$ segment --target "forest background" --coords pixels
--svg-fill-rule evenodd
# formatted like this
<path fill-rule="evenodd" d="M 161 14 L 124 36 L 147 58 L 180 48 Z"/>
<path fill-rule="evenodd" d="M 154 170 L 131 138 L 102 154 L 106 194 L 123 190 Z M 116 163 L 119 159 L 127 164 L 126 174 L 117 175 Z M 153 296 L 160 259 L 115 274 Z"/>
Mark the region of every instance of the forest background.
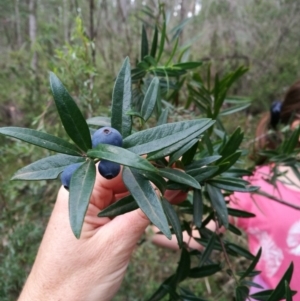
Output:
<path fill-rule="evenodd" d="M 129 56 L 132 66 L 140 55 L 142 23 L 150 36 L 159 15 L 158 1 L 118 0 L 61 0 L 13 0 L 0 0 L 0 126 L 23 126 L 55 133 L 62 133 L 48 85 L 48 71 L 54 71 L 79 103 L 86 117 L 98 115 L 106 116 L 109 110 L 114 79 L 125 57 Z M 184 56 L 192 61 L 203 61 L 200 71 L 210 64 L 212 77 L 217 73 L 221 75 L 243 65 L 250 69 L 231 89 L 231 95 L 252 99 L 252 105 L 226 122 L 230 132 L 240 125 L 245 132 L 245 141 L 253 139 L 256 122 L 262 112 L 268 110 L 273 100 L 282 98 L 288 86 L 300 77 L 300 2 L 296 0 L 164 0 L 169 38 L 175 31 L 179 37 L 179 49 L 184 50 Z M 47 152 L 21 142 L 12 142 L 0 136 L 0 216 L 0 300 L 15 300 L 30 269 L 54 202 L 59 181 L 19 182 L 9 182 L 10 178 L 17 169 L 42 157 Z M 122 287 L 115 300 L 145 300 L 174 269 L 178 253 L 156 248 L 146 241 L 137 250 Z M 194 291 L 213 300 L 230 300 L 232 292 L 230 278 L 220 275 L 200 282 L 188 284 L 194 287 Z M 183 89 L 175 103 L 173 114 L 188 115 L 194 107 L 184 108 L 187 103 L 187 92 Z M 165 45 L 166 58 L 173 49 L 174 41 L 170 38 Z"/>

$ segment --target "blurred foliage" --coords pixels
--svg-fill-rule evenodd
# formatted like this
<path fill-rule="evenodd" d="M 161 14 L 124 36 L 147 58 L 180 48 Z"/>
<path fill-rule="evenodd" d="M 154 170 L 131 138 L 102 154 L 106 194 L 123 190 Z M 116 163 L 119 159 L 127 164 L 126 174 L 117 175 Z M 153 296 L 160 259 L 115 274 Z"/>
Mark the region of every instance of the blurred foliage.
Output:
<path fill-rule="evenodd" d="M 298 0 L 273 1 L 242 0 L 238 2 L 230 0 L 177 1 L 98 1 L 92 10 L 90 4 L 95 1 L 44 1 L 15 1 L 3 0 L 0 4 L 0 18 L 3 25 L 0 29 L 0 126 L 8 125 L 29 127 L 66 137 L 59 123 L 48 85 L 48 70 L 55 71 L 67 87 L 87 118 L 97 115 L 108 116 L 113 82 L 123 58 L 128 54 L 134 68 L 133 77 L 136 112 L 141 108 L 141 102 L 154 74 L 161 76 L 161 108 L 156 108 L 157 118 L 161 109 L 168 109 L 168 121 L 191 119 L 201 114 L 218 119 L 214 131 L 210 133 L 217 143 L 213 145 L 207 144 L 203 152 L 211 152 L 211 148 L 223 150 L 228 137 L 220 132 L 231 134 L 243 119 L 248 147 L 254 134 L 251 130 L 255 124 L 251 115 L 246 116 L 237 110 L 248 107 L 248 98 L 253 99 L 253 106 L 247 111 L 254 114 L 266 110 L 275 98 L 282 98 L 285 89 L 299 77 L 300 61 L 298 31 L 300 20 L 300 4 Z M 1 171 L 0 180 L 1 236 L 0 255 L 0 299 L 6 301 L 15 300 L 33 261 L 55 198 L 58 182 L 8 182 L 15 170 L 50 153 L 27 145 L 0 137 L 0 161 Z M 176 264 L 171 268 L 164 267 L 166 273 L 159 274 L 156 279 L 152 275 L 161 265 L 144 264 L 145 257 L 168 257 L 167 253 L 144 244 L 141 251 L 137 250 L 135 257 L 138 261 L 132 267 L 116 300 L 143 300 L 145 295 L 149 297 L 162 281 L 176 269 Z M 183 63 L 187 61 L 202 62 L 203 66 L 196 71 L 190 70 L 181 74 L 174 72 L 177 63 Z M 155 64 L 148 55 L 156 49 L 150 47 L 155 39 L 156 27 L 159 34 L 165 33 L 166 40 L 158 39 Z M 206 280 L 194 285 L 188 284 L 193 291 L 212 299 L 210 293 L 204 294 L 207 284 Z M 141 287 L 135 289 L 132 284 L 141 282 L 138 276 L 152 274 L 145 278 L 148 287 L 135 294 Z M 36 16 L 36 37 L 30 36 L 28 23 L 31 15 Z M 292 145 L 286 145 L 276 153 L 264 154 L 282 160 L 282 150 L 290 149 Z M 236 82 L 227 82 L 231 75 L 240 76 L 246 69 L 238 67 L 242 65 L 250 70 Z M 210 281 L 213 291 L 225 290 L 226 285 L 221 281 L 216 286 Z M 234 111 L 238 124 L 233 124 L 226 114 Z M 221 85 L 224 89 L 219 95 L 215 95 L 216 87 Z M 36 10 L 31 11 L 27 5 L 32 2 L 36 3 Z M 37 58 L 37 65 L 32 64 L 35 54 Z M 217 300 L 226 300 L 218 293 Z M 227 296 L 232 297 L 233 285 Z M 217 97 L 222 105 L 212 101 Z M 155 124 L 158 120 L 150 119 L 149 123 Z M 292 166 L 296 161 L 287 161 Z M 135 122 L 142 124 L 136 116 Z M 143 38 L 140 44 L 141 32 Z"/>

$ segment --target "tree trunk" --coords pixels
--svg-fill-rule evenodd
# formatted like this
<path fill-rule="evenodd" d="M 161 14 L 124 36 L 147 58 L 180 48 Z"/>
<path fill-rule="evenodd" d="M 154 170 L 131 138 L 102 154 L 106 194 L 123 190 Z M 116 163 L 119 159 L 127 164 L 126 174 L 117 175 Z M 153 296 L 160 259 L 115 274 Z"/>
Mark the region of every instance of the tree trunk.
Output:
<path fill-rule="evenodd" d="M 94 4 L 94 0 L 90 0 L 89 5 L 90 3 L 90 32 L 91 48 L 91 52 L 93 64 L 95 67 L 96 63 L 96 56 L 94 40 L 95 38 L 94 21 L 94 11 L 95 7 Z"/>
<path fill-rule="evenodd" d="M 34 50 L 36 39 L 37 31 L 36 12 L 36 0 L 29 0 L 29 35 L 31 46 L 31 50 L 33 50 L 33 54 L 31 62 L 31 67 L 34 72 L 36 72 L 37 66 L 37 54 L 36 50 Z"/>
<path fill-rule="evenodd" d="M 19 0 L 15 0 L 15 20 L 16 30 L 17 44 L 18 48 L 20 48 L 22 44 L 21 27 L 20 22 L 19 5 Z"/>

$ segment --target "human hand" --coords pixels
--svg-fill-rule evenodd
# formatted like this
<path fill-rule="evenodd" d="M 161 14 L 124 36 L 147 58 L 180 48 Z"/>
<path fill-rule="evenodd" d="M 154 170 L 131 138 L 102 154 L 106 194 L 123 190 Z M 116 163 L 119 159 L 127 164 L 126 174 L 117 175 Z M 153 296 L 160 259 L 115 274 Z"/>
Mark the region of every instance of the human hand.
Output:
<path fill-rule="evenodd" d="M 121 173 L 114 179 L 108 181 L 97 173 L 94 189 L 84 222 L 80 240 L 76 239 L 71 230 L 68 211 L 68 191 L 61 187 L 48 225 L 31 272 L 18 301 L 53 300 L 82 300 L 87 301 L 100 300 L 104 301 L 111 300 L 121 284 L 132 252 L 149 222 L 147 218 L 140 209 L 118 216 L 113 219 L 96 217 L 100 210 L 106 207 L 123 195 L 128 193 L 123 183 Z"/>

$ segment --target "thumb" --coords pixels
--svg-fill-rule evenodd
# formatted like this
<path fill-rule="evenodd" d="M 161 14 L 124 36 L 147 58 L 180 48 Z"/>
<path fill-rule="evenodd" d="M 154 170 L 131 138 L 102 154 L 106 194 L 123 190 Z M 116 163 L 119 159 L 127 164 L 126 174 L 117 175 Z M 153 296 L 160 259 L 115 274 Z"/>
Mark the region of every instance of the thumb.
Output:
<path fill-rule="evenodd" d="M 126 245 L 130 248 L 129 246 L 134 247 L 140 238 L 143 234 L 146 228 L 150 223 L 150 222 L 146 215 L 139 209 L 135 210 L 127 213 L 116 217 L 108 223 L 104 225 L 106 233 L 113 233 L 115 241 L 121 240 L 123 245 L 126 246 Z"/>

